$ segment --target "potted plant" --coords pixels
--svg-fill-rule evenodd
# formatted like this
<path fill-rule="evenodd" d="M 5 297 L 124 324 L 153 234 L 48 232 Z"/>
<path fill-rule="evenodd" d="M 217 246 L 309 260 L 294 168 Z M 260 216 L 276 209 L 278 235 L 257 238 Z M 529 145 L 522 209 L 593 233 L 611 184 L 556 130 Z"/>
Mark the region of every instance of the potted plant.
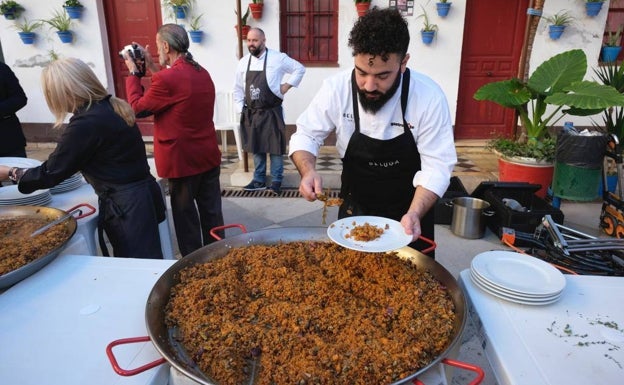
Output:
<path fill-rule="evenodd" d="M 586 10 L 586 14 L 591 17 L 597 16 L 599 13 L 603 5 L 604 1 L 605 0 L 586 0 L 585 4 Z"/>
<path fill-rule="evenodd" d="M 252 18 L 258 20 L 262 18 L 263 8 L 263 0 L 253 0 L 253 2 L 249 4 L 249 8 L 251 11 Z"/>
<path fill-rule="evenodd" d="M 426 10 L 421 6 L 423 13 L 415 18 L 423 18 L 423 27 L 421 30 L 421 35 L 423 43 L 428 45 L 432 42 L 436 32 L 438 29 L 438 25 L 430 23 Z"/>
<path fill-rule="evenodd" d="M 622 31 L 624 27 L 620 26 L 616 31 L 608 31 L 604 46 L 601 48 L 602 62 L 615 62 L 622 48 L 621 47 L 620 42 Z"/>
<path fill-rule="evenodd" d="M 359 17 L 360 17 L 364 16 L 370 7 L 371 3 L 371 0 L 354 0 L 358 16 Z"/>
<path fill-rule="evenodd" d="M 436 8 L 437 12 L 440 17 L 446 17 L 448 14 L 452 3 L 447 0 L 440 0 L 440 1 L 436 3 Z"/>
<path fill-rule="evenodd" d="M 66 0 L 64 3 L 63 7 L 71 19 L 80 19 L 84 8 L 82 4 L 81 4 L 79 0 Z"/>
<path fill-rule="evenodd" d="M 0 12 L 6 19 L 10 20 L 14 20 L 19 17 L 19 16 L 24 9 L 20 4 L 15 1 L 11 0 L 3 0 L 0 4 Z"/>
<path fill-rule="evenodd" d="M 192 8 L 192 0 L 165 0 L 164 4 L 172 9 L 173 13 L 175 19 L 185 19 L 190 8 Z"/>
<path fill-rule="evenodd" d="M 598 79 L 602 84 L 614 87 L 619 92 L 624 94 L 624 66 L 620 66 L 614 61 L 610 61 L 601 66 L 597 67 L 594 72 Z M 603 127 L 608 133 L 616 136 L 620 144 L 624 144 L 624 108 L 620 106 L 614 106 L 607 109 L 603 112 Z"/>
<path fill-rule="evenodd" d="M 192 42 L 197 43 L 201 43 L 201 42 L 203 38 L 203 31 L 200 29 L 202 25 L 201 23 L 201 19 L 203 15 L 204 14 L 200 14 L 200 15 L 192 17 L 191 18 L 189 24 L 190 29 L 189 32 L 190 37 Z"/>
<path fill-rule="evenodd" d="M 566 9 L 554 14 L 544 19 L 549 23 L 549 35 L 552 40 L 558 40 L 561 36 L 567 26 L 571 24 L 574 18 Z"/>
<path fill-rule="evenodd" d="M 250 11 L 248 7 L 244 15 L 240 18 L 241 22 L 240 28 L 241 34 L 238 36 L 243 40 L 247 39 L 247 34 L 251 28 L 248 24 L 247 26 L 247 20 L 250 14 Z M 235 25 L 235 30 L 239 31 L 238 25 Z M 238 15 L 237 11 L 235 9 L 235 14 Z"/>
<path fill-rule="evenodd" d="M 41 25 L 41 21 L 37 21 L 29 22 L 25 17 L 22 22 L 16 23 L 14 27 L 18 30 L 18 33 L 23 43 L 28 45 L 33 44 L 36 36 L 35 30 L 37 30 Z"/>
<path fill-rule="evenodd" d="M 40 22 L 47 24 L 52 28 L 55 29 L 58 36 L 60 40 L 64 43 L 71 43 L 73 39 L 73 35 L 71 29 L 71 19 L 68 15 L 64 10 L 60 11 L 56 10 L 54 13 L 52 18 L 48 19 L 40 20 Z"/>
<path fill-rule="evenodd" d="M 591 115 L 599 113 L 612 106 L 624 106 L 624 95 L 620 94 L 614 87 L 583 79 L 587 70 L 587 59 L 585 53 L 578 48 L 555 55 L 538 66 L 526 82 L 516 78 L 486 84 L 478 89 L 473 97 L 477 100 L 490 101 L 516 111 L 526 132 L 526 140 L 518 140 L 499 138 L 488 142 L 488 147 L 499 155 L 499 172 L 501 180 L 518 180 L 517 175 L 525 172 L 515 169 L 510 172 L 504 168 L 511 164 L 514 168 L 524 160 L 530 162 L 534 168 L 540 160 L 544 169 L 540 173 L 542 189 L 539 194 L 544 197 L 550 182 L 547 177 L 552 180 L 553 164 L 555 157 L 555 138 L 549 133 L 548 128 L 554 125 L 566 115 Z M 527 177 L 528 181 L 532 182 L 531 177 Z M 571 108 L 563 109 L 566 105 Z"/>

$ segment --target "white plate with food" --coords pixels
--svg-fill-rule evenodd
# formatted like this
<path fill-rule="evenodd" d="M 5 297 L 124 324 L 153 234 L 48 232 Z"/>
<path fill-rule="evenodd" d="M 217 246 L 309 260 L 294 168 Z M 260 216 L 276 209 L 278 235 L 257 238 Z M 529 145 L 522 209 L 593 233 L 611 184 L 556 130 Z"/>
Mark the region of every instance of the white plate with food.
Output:
<path fill-rule="evenodd" d="M 401 224 L 394 220 L 386 218 L 374 216 L 354 216 L 341 219 L 334 222 L 328 227 L 327 232 L 330 239 L 336 243 L 344 247 L 355 250 L 369 252 L 385 252 L 395 250 L 408 245 L 412 240 L 412 235 L 406 234 Z"/>

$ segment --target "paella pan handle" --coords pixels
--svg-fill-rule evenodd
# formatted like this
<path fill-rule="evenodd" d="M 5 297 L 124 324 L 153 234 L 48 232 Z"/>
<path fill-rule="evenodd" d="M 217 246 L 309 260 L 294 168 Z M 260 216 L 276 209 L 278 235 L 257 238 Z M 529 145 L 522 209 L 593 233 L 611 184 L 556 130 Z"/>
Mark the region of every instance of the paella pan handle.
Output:
<path fill-rule="evenodd" d="M 477 373 L 477 376 L 467 385 L 476 385 L 481 384 L 485 376 L 484 370 L 480 367 L 459 361 L 454 360 L 446 358 L 444 358 L 441 362 L 447 365 L 452 366 L 471 371 Z M 416 385 L 425 385 L 417 379 L 412 382 Z"/>
<path fill-rule="evenodd" d="M 420 251 L 421 253 L 426 254 L 434 250 L 437 246 L 437 244 L 432 240 L 421 235 L 418 239 L 430 244 L 430 246 L 425 249 Z"/>
<path fill-rule="evenodd" d="M 217 240 L 222 240 L 221 236 L 217 235 L 217 231 L 222 230 L 224 230 L 228 228 L 237 227 L 243 232 L 241 233 L 246 233 L 247 231 L 244 225 L 242 224 L 228 224 L 228 225 L 213 227 L 209 232 L 211 236 Z"/>
<path fill-rule="evenodd" d="M 70 212 L 82 207 L 85 207 L 89 209 L 89 211 L 84 212 L 83 213 L 81 209 L 81 214 L 75 217 L 75 219 L 80 219 L 88 216 L 96 212 L 96 209 L 91 205 L 87 203 L 82 203 L 73 207 L 66 211 Z"/>
<path fill-rule="evenodd" d="M 167 361 L 163 358 L 156 360 L 134 369 L 124 369 L 120 367 L 114 355 L 113 351 L 113 347 L 119 345 L 142 342 L 150 341 L 150 336 L 144 336 L 142 337 L 137 337 L 121 339 L 113 341 L 107 345 L 106 353 L 114 371 L 118 374 L 122 376 L 132 376 L 153 368 L 162 364 Z"/>

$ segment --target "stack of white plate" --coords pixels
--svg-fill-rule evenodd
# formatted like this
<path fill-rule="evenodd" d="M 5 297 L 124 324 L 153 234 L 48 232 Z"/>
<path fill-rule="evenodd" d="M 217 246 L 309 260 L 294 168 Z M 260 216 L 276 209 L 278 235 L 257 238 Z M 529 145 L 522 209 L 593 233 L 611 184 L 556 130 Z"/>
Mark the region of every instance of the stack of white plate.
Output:
<path fill-rule="evenodd" d="M 526 305 L 544 305 L 556 302 L 561 296 L 566 284 L 566 279 L 560 271 L 545 261 L 525 254 L 507 251 L 489 251 L 478 254 L 471 262 L 471 279 L 474 284 L 490 294 L 502 299 Z"/>
<path fill-rule="evenodd" d="M 23 194 L 19 192 L 17 186 L 13 185 L 6 185 L 0 188 L 0 206 L 9 206 L 18 205 L 16 206 L 29 205 L 44 206 L 51 203 L 52 197 L 49 189 L 39 190 L 29 194 Z M 29 168 L 40 166 L 42 162 L 35 159 L 15 157 L 0 157 L 0 165 L 4 165 L 12 167 Z"/>
<path fill-rule="evenodd" d="M 79 187 L 83 184 L 83 180 L 81 172 L 77 172 L 56 186 L 52 187 L 50 190 L 52 194 L 57 194 L 73 190 Z"/>
<path fill-rule="evenodd" d="M 29 194 L 22 194 L 18 189 L 16 185 L 12 185 L 8 186 L 0 187 L 0 206 L 24 206 L 28 205 L 39 206 L 45 206 L 51 203 L 52 199 L 52 195 L 48 189 L 41 190 L 37 190 Z"/>

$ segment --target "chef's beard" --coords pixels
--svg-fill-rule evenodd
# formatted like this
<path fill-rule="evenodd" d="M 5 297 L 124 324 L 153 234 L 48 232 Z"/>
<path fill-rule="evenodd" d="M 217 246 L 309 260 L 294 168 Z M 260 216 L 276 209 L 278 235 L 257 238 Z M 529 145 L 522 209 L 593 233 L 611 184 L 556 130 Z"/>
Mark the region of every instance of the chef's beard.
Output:
<path fill-rule="evenodd" d="M 393 97 L 399 87 L 401 78 L 401 74 L 400 69 L 397 74 L 396 79 L 391 88 L 384 93 L 378 91 L 368 92 L 362 89 L 358 88 L 359 101 L 365 111 L 371 113 L 375 113 L 381 109 L 385 105 L 389 99 Z M 379 97 L 372 99 L 368 98 L 367 95 L 374 95 Z"/>
<path fill-rule="evenodd" d="M 262 45 L 261 43 L 257 48 L 252 46 L 249 46 L 248 49 L 250 53 L 251 54 L 256 57 L 258 57 L 262 54 L 264 47 L 263 43 Z"/>

